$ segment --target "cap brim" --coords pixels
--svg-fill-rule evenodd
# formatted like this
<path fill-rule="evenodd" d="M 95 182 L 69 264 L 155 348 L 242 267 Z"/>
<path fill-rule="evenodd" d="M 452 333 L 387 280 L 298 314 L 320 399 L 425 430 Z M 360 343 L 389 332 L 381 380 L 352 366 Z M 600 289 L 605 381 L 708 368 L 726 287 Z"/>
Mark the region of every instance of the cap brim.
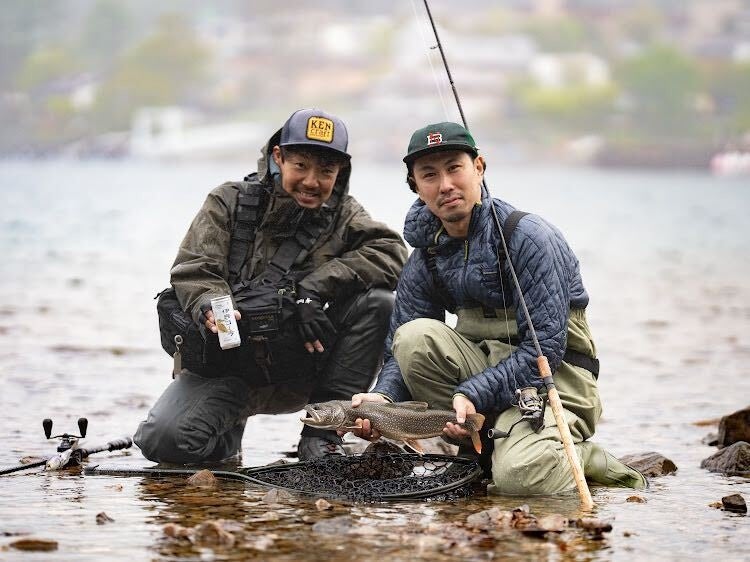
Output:
<path fill-rule="evenodd" d="M 411 163 L 418 158 L 427 154 L 444 151 L 460 150 L 472 154 L 476 157 L 478 154 L 478 148 L 472 147 L 466 144 L 460 143 L 445 143 L 439 145 L 428 147 L 407 155 L 403 158 L 403 162 L 407 164 Z"/>
<path fill-rule="evenodd" d="M 344 156 L 351 159 L 351 155 L 347 153 L 333 147 L 327 144 L 319 142 L 310 141 L 308 142 L 291 142 L 278 145 L 281 147 L 302 146 L 313 146 L 329 150 L 330 151 Z"/>

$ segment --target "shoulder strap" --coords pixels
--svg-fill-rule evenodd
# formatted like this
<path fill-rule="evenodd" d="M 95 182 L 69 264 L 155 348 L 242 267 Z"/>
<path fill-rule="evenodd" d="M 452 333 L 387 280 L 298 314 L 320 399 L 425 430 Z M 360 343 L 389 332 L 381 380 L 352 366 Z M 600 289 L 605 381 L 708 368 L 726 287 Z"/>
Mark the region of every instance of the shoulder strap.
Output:
<path fill-rule="evenodd" d="M 517 226 L 521 218 L 529 213 L 518 210 L 513 210 L 505 221 L 502 228 L 502 234 L 508 248 L 510 248 L 510 241 Z M 499 257 L 501 261 L 506 256 L 501 243 L 499 247 Z"/>
<path fill-rule="evenodd" d="M 245 183 L 241 184 L 235 215 L 235 220 L 230 243 L 230 248 L 228 260 L 229 276 L 229 285 L 235 283 L 239 278 L 241 270 L 253 241 L 265 206 L 267 193 L 263 184 L 257 181 L 257 174 L 250 174 L 243 179 Z"/>
<path fill-rule="evenodd" d="M 454 313 L 456 306 L 454 301 L 439 275 L 437 270 L 436 259 L 436 246 L 430 246 L 425 249 L 425 257 L 428 269 L 430 271 L 435 289 L 443 302 L 442 303 L 445 309 L 449 312 Z"/>

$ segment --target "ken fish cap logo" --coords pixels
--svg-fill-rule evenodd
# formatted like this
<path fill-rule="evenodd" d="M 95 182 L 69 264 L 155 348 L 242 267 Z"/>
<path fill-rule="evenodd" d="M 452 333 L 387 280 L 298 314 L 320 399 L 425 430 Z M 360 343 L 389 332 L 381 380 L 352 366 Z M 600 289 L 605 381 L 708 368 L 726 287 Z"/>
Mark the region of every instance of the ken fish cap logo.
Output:
<path fill-rule="evenodd" d="M 301 109 L 291 115 L 282 128 L 279 146 L 298 145 L 309 145 L 320 146 L 342 154 L 348 157 L 351 156 L 346 152 L 348 145 L 348 133 L 344 124 L 339 118 L 319 109 Z"/>
<path fill-rule="evenodd" d="M 432 152 L 447 150 L 462 150 L 468 152 L 474 156 L 478 155 L 479 150 L 471 134 L 462 125 L 452 122 L 442 122 L 424 127 L 414 132 L 409 143 L 407 154 L 403 159 L 405 163 L 409 164 L 419 157 Z"/>

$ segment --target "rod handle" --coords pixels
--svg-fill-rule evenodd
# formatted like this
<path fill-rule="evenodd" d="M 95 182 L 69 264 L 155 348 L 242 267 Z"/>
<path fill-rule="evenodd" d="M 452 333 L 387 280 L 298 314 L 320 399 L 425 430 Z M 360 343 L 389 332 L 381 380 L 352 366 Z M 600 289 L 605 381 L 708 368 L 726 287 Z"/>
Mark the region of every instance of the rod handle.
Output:
<path fill-rule="evenodd" d="M 584 472 L 577 454 L 574 447 L 571 433 L 565 417 L 563 407 L 557 389 L 552 385 L 548 385 L 548 400 L 553 412 L 563 445 L 566 456 L 570 464 L 574 480 L 579 493 L 581 503 L 583 510 L 591 510 L 594 505 L 592 497 L 585 478 Z M 543 379 L 551 380 L 552 374 L 547 358 L 544 355 L 537 357 L 537 363 L 540 374 Z"/>
<path fill-rule="evenodd" d="M 123 438 L 115 440 L 108 442 L 106 446 L 106 450 L 111 451 L 130 448 L 133 443 L 131 437 L 123 437 Z"/>

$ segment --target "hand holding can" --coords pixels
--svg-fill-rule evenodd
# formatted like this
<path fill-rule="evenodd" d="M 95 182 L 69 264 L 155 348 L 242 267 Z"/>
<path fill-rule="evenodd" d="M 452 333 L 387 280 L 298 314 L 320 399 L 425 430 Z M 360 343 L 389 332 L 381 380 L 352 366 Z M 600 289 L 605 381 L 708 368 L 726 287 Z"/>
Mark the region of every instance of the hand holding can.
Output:
<path fill-rule="evenodd" d="M 237 347 L 241 344 L 240 334 L 234 312 L 234 308 L 231 297 L 228 295 L 211 299 L 211 306 L 213 313 L 214 319 L 218 332 L 220 347 L 225 350 Z"/>

